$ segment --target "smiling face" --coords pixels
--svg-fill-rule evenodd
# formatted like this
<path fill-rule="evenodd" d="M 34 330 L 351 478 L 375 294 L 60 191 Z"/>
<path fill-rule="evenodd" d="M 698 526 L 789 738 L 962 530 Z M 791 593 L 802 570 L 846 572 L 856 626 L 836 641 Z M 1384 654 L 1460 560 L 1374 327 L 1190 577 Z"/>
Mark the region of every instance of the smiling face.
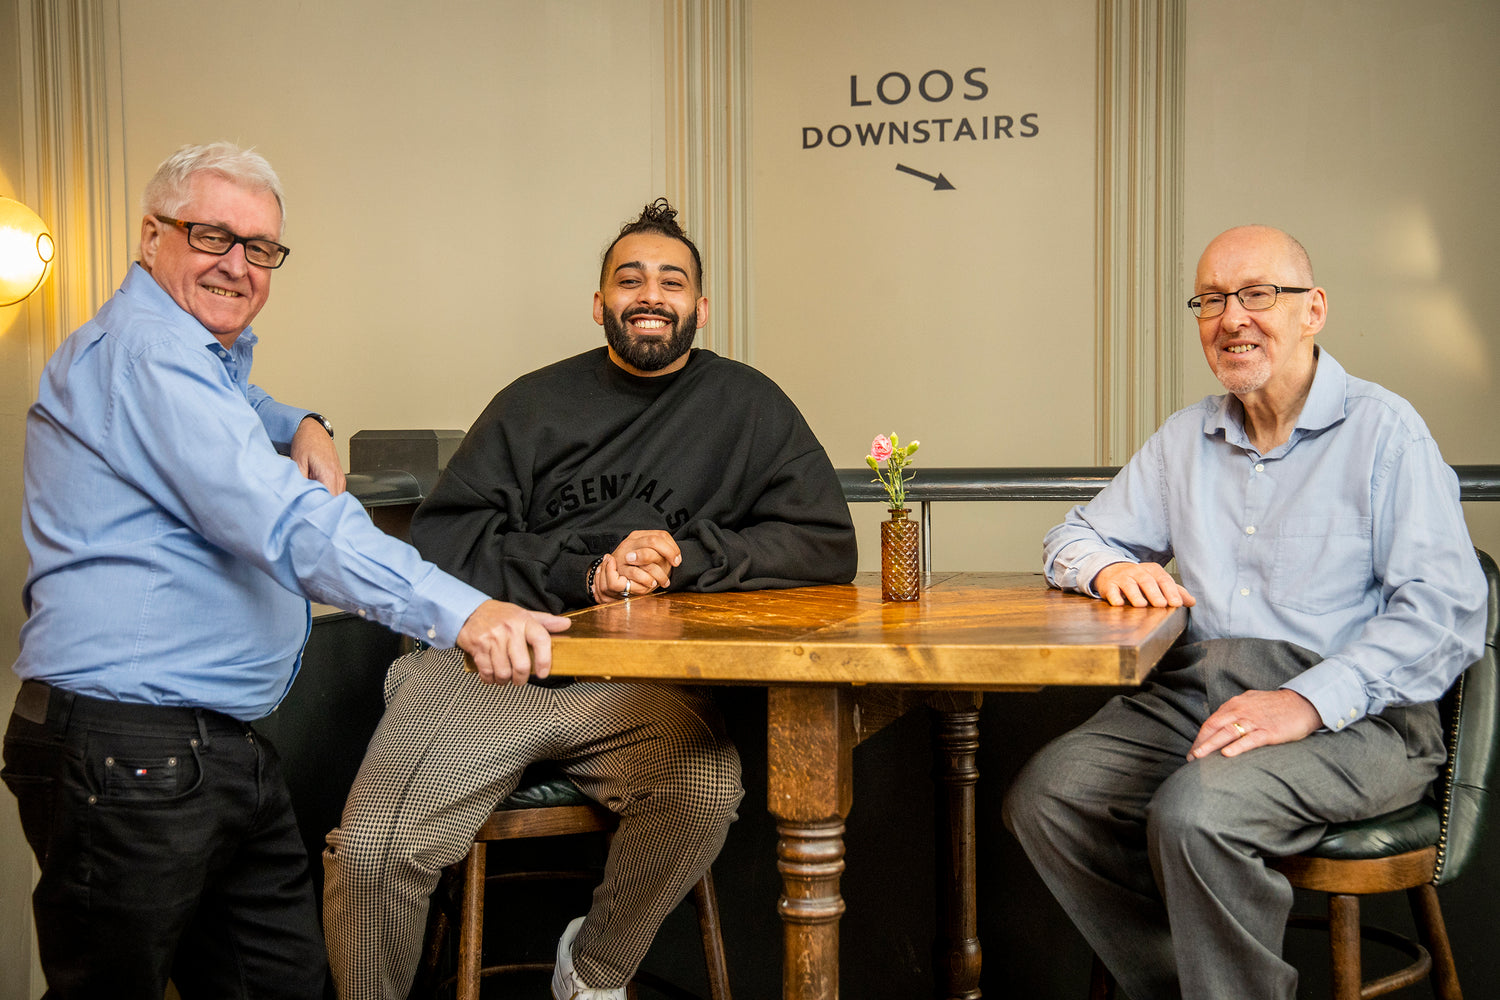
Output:
<path fill-rule="evenodd" d="M 684 366 L 697 329 L 706 324 L 708 303 L 699 293 L 691 252 L 680 240 L 647 231 L 622 237 L 612 248 L 605 263 L 602 288 L 594 294 L 593 319 L 604 327 L 611 359 L 624 370 L 637 375 L 660 375 L 676 371 Z"/>
<path fill-rule="evenodd" d="M 235 244 L 227 254 L 216 256 L 190 247 L 186 230 L 162 222 L 148 213 L 142 223 L 141 264 L 178 305 L 205 326 L 224 346 L 229 348 L 267 302 L 272 271 L 246 262 L 243 245 Z M 189 179 L 190 196 L 178 217 L 188 222 L 212 224 L 242 237 L 280 241 L 281 211 L 272 191 L 247 188 L 217 173 L 201 172 Z"/>
<path fill-rule="evenodd" d="M 1300 400 L 1311 382 L 1315 364 L 1313 339 L 1326 319 L 1326 295 L 1320 287 L 1304 293 L 1280 293 L 1270 310 L 1248 311 L 1232 293 L 1254 283 L 1307 288 L 1312 285 L 1311 267 L 1299 246 L 1279 230 L 1251 225 L 1230 230 L 1212 241 L 1199 260 L 1193 293 L 1221 292 L 1228 294 L 1226 308 L 1219 316 L 1198 319 L 1200 341 L 1210 367 L 1223 386 L 1248 406 L 1262 400 L 1276 407 L 1280 401 Z"/>

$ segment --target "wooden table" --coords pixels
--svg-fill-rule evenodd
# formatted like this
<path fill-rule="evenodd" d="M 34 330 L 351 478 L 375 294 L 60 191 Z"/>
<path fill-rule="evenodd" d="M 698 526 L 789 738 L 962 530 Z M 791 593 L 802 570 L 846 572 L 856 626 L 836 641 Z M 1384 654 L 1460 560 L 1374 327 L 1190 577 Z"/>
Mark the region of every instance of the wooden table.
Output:
<path fill-rule="evenodd" d="M 851 585 L 715 594 L 664 592 L 576 612 L 570 630 L 554 638 L 554 674 L 635 680 L 762 685 L 768 688 L 768 807 L 779 829 L 777 860 L 784 882 L 779 907 L 784 929 L 784 1000 L 831 1000 L 838 996 L 838 921 L 845 907 L 838 886 L 844 866 L 844 824 L 852 803 L 852 750 L 857 744 L 917 704 L 930 704 L 940 713 L 934 731 L 944 838 L 938 849 L 940 928 L 948 968 L 939 970 L 950 998 L 979 998 L 980 951 L 974 894 L 974 796 L 980 691 L 1032 690 L 1051 685 L 1138 685 L 1187 623 L 1186 610 L 1115 608 L 1091 598 L 1050 589 L 1038 573 L 929 573 L 917 602 L 882 602 L 877 574 L 863 574 Z"/>

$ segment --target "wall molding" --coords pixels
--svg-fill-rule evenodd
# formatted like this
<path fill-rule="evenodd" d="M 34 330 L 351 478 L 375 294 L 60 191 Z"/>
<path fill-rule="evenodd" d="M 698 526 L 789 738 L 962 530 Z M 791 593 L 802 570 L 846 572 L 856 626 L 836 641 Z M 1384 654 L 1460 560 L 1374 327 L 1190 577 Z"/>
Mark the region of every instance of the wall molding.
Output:
<path fill-rule="evenodd" d="M 1098 0 L 1098 176 L 1096 226 L 1096 463 L 1103 465 L 1122 465 L 1182 401 L 1181 344 L 1186 322 L 1179 281 L 1183 258 L 1183 197 L 1186 39 L 1185 0 Z"/>
<path fill-rule="evenodd" d="M 40 351 L 33 354 L 36 371 L 70 332 L 91 318 L 116 289 L 130 253 L 128 222 L 131 218 L 125 190 L 119 11 L 117 0 L 24 0 L 19 5 L 19 41 L 21 78 L 24 185 L 32 206 L 50 225 L 59 250 L 52 277 L 40 292 Z"/>
<path fill-rule="evenodd" d="M 665 8 L 666 110 L 665 136 L 667 193 L 700 250 L 705 265 L 705 292 L 710 298 L 710 322 L 700 336 L 700 344 L 726 357 L 751 362 L 750 269 L 750 114 L 748 0 L 667 0 Z"/>

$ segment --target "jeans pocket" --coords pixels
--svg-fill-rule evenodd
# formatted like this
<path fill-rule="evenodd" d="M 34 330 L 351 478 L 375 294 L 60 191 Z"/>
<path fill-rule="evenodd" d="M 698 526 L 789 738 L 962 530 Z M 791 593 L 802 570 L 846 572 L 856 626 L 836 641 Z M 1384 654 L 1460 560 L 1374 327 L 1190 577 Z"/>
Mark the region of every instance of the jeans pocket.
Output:
<path fill-rule="evenodd" d="M 198 748 L 191 739 L 135 736 L 124 738 L 91 734 L 90 741 L 92 784 L 98 791 L 99 801 L 104 804 L 137 805 L 170 804 L 194 794 L 202 783 L 203 773 Z"/>
<path fill-rule="evenodd" d="M 16 773 L 8 766 L 0 773 L 0 777 L 18 800 L 20 821 L 24 835 L 39 863 L 45 860 L 51 839 L 55 804 L 56 781 L 49 776 Z"/>

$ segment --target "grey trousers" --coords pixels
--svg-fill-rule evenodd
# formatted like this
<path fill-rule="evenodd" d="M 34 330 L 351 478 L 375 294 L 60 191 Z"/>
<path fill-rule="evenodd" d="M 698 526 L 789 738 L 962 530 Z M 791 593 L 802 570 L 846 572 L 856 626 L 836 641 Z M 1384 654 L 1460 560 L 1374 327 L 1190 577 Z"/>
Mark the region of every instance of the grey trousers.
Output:
<path fill-rule="evenodd" d="M 621 816 L 602 880 L 574 946 L 575 967 L 591 988 L 623 987 L 644 957 L 662 921 L 708 868 L 721 847 L 742 795 L 738 756 L 711 701 L 703 693 L 670 685 L 579 683 L 559 688 L 487 685 L 463 670 L 459 651 L 429 649 L 397 659 L 386 681 L 387 710 L 370 744 L 337 828 L 328 833 L 325 853 L 324 928 L 334 978 L 342 1000 L 405 999 L 419 961 L 430 895 L 443 868 L 465 857 L 475 833 L 497 803 L 513 792 L 527 764 L 550 759 L 587 794 Z M 498 919 L 528 921 L 528 914 L 505 914 Z"/>
<path fill-rule="evenodd" d="M 1445 757 L 1435 704 L 1389 709 L 1335 733 L 1323 729 L 1298 742 L 1258 748 L 1233 759 L 1216 754 L 1190 764 L 1185 757 L 1201 724 L 1222 702 L 1247 689 L 1272 689 L 1318 661 L 1319 656 L 1290 643 L 1251 639 L 1226 639 L 1181 646 L 1170 652 L 1142 692 L 1113 698 L 1085 724 L 1048 744 L 1024 767 L 1006 796 L 1003 816 L 1049 888 L 1131 1000 L 1221 1000 L 1226 997 L 1293 1000 L 1297 971 L 1281 959 L 1282 938 L 1294 895 L 1285 878 L 1265 865 L 1263 858 L 1294 854 L 1315 844 L 1327 824 L 1377 815 L 1420 800 Z"/>

